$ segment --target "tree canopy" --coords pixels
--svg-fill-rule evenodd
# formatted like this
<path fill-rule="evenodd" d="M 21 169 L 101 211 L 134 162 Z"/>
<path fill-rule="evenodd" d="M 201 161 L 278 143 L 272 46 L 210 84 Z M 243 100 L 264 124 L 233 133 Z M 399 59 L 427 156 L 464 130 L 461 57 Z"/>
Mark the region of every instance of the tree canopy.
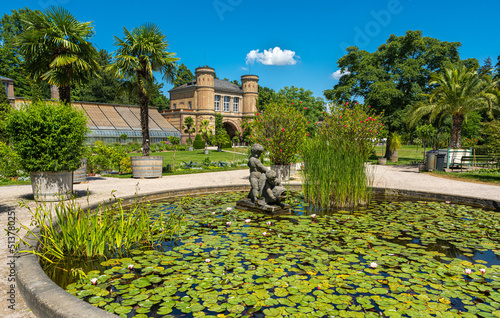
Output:
<path fill-rule="evenodd" d="M 16 41 L 24 58 L 26 73 L 33 81 L 42 81 L 58 87 L 61 100 L 67 103 L 71 103 L 71 84 L 88 80 L 91 76 L 95 76 L 99 65 L 96 60 L 97 51 L 89 40 L 93 34 L 93 27 L 91 22 L 80 22 L 65 8 L 51 6 L 42 13 L 28 11 L 23 21 L 26 25 L 26 29 L 19 35 Z"/>
<path fill-rule="evenodd" d="M 353 46 L 347 48 L 347 54 L 340 58 L 337 63 L 344 75 L 339 80 L 332 90 L 325 90 L 325 96 L 329 100 L 339 103 L 364 99 L 365 104 L 370 105 L 379 112 L 384 111 L 384 121 L 390 131 L 404 131 L 404 123 L 403 118 L 405 111 L 424 99 L 422 94 L 430 92 L 429 78 L 432 73 L 442 71 L 444 67 L 460 61 L 458 49 L 462 45 L 458 42 L 448 42 L 429 37 L 424 37 L 421 31 L 410 31 L 403 36 L 391 35 L 385 43 L 379 46 L 375 52 L 371 53 Z M 474 59 L 469 59 L 461 62 L 468 66 L 479 67 L 478 61 Z"/>
<path fill-rule="evenodd" d="M 177 87 L 194 80 L 196 78 L 195 77 L 191 71 L 182 63 L 178 68 L 175 77 L 174 83 L 174 87 Z"/>
<path fill-rule="evenodd" d="M 150 88 L 155 83 L 154 72 L 161 73 L 165 81 L 172 83 L 176 72 L 176 61 L 180 59 L 174 57 L 175 53 L 168 52 L 168 42 L 159 27 L 154 24 L 149 23 L 135 28 L 130 32 L 124 27 L 124 38 L 121 39 L 115 36 L 115 44 L 118 48 L 113 62 L 108 69 L 113 72 L 118 78 L 125 79 L 129 85 L 137 89 L 139 99 L 143 144 L 142 142 L 143 156 L 149 156 L 150 149 L 148 104 L 151 98 L 151 92 Z"/>

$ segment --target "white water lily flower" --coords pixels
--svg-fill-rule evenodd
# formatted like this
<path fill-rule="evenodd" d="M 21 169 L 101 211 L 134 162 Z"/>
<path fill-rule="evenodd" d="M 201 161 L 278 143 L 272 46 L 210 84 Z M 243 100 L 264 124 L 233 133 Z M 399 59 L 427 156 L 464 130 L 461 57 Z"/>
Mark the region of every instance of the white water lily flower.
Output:
<path fill-rule="evenodd" d="M 92 284 L 92 285 L 96 285 L 96 284 L 98 280 L 97 278 L 94 278 L 90 280 Z"/>

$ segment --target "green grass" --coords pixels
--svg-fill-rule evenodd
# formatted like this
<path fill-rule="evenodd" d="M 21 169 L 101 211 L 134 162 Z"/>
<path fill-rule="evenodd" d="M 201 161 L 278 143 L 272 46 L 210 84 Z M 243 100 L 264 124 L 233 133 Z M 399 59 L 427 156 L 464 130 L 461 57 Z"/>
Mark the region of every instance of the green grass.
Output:
<path fill-rule="evenodd" d="M 482 183 L 496 185 L 500 185 L 500 169 L 481 169 L 476 171 L 458 172 L 443 172 L 439 171 L 427 172 L 432 175 L 449 179 L 465 181 L 470 182 Z"/>
<path fill-rule="evenodd" d="M 417 145 L 403 145 L 398 151 L 398 162 L 390 162 L 388 159 L 387 164 L 390 165 L 405 165 L 412 164 L 416 161 L 423 161 L 423 154 L 424 148 L 419 146 L 417 150 Z M 375 146 L 376 157 L 382 157 L 385 153 L 385 146 Z M 371 156 L 370 161 L 375 164 L 377 163 L 377 159 Z M 431 150 L 431 148 L 427 147 L 426 150 L 427 151 Z"/>
<path fill-rule="evenodd" d="M 208 157 L 211 162 L 225 161 L 226 162 L 233 161 L 233 153 L 223 152 L 218 152 L 215 150 L 211 150 L 209 155 L 205 155 L 202 148 L 201 150 L 196 149 L 193 151 L 176 151 L 175 156 L 175 161 L 176 165 L 182 163 L 182 161 L 187 162 L 191 161 L 201 163 Z M 173 160 L 174 153 L 172 150 L 167 152 L 156 152 L 149 154 L 152 156 L 163 156 L 163 165 L 172 164 Z M 249 157 L 245 154 L 234 154 L 234 160 L 245 160 Z M 138 156 L 143 155 L 140 153 L 131 153 L 130 156 Z"/>
<path fill-rule="evenodd" d="M 32 183 L 28 180 L 29 181 L 24 181 L 20 180 L 12 181 L 9 179 L 0 179 L 0 186 L 20 185 L 27 185 Z"/>

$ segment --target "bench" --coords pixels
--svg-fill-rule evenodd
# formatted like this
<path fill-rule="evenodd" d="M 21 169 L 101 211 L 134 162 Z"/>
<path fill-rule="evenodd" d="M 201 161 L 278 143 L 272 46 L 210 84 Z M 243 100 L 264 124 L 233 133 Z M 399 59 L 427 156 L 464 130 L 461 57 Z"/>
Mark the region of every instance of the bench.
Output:
<path fill-rule="evenodd" d="M 462 156 L 460 160 L 461 161 L 460 165 L 461 169 L 461 173 L 462 172 L 464 165 L 473 166 L 479 166 L 492 168 L 498 164 L 499 163 L 495 162 L 493 156 L 485 155 L 477 155 L 475 156 Z"/>

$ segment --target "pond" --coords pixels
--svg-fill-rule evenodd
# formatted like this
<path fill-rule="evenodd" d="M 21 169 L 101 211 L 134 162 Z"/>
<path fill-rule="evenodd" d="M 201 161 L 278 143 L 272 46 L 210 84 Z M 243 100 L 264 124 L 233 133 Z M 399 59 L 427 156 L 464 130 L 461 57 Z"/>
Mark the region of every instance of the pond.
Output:
<path fill-rule="evenodd" d="M 497 212 L 443 202 L 377 202 L 357 211 L 340 211 L 322 214 L 309 208 L 300 193 L 292 193 L 291 203 L 294 211 L 289 215 L 271 216 L 234 209 L 234 202 L 247 194 L 243 193 L 220 193 L 193 198 L 186 208 L 185 227 L 177 244 L 165 243 L 162 250 L 134 250 L 128 257 L 104 260 L 87 273 L 87 277 L 64 287 L 68 292 L 90 303 L 123 317 L 404 317 L 500 317 L 500 219 Z M 175 202 L 157 203 L 166 211 L 175 206 Z"/>

